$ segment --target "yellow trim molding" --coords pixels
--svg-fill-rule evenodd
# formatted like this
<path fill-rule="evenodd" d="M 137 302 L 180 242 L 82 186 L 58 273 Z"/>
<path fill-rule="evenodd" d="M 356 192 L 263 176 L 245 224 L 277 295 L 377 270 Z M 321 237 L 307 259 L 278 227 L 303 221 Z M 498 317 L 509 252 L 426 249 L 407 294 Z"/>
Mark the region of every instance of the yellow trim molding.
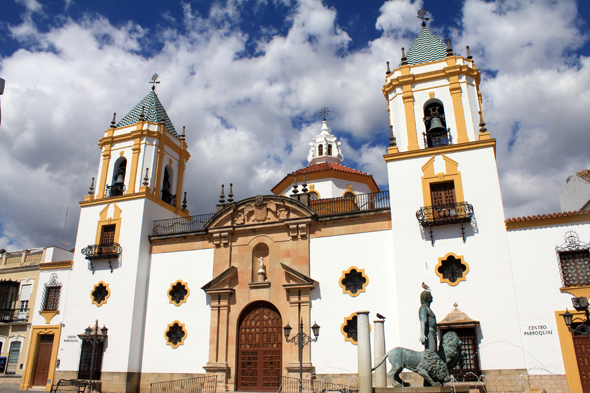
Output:
<path fill-rule="evenodd" d="M 188 298 L 190 294 L 190 290 L 187 283 L 179 279 L 175 282 L 171 284 L 169 289 L 167 292 L 167 294 L 169 298 L 169 302 L 170 304 L 174 304 L 175 306 L 179 306 L 182 304 L 187 302 L 187 298 Z M 179 284 L 183 285 L 187 293 L 182 300 L 178 302 L 174 301 L 171 295 L 170 294 L 175 286 Z"/>
<path fill-rule="evenodd" d="M 54 334 L 53 344 L 51 353 L 47 383 L 45 386 L 45 391 L 50 391 L 54 381 L 57 357 L 61 335 L 62 325 L 51 325 L 49 326 L 32 326 L 31 328 L 29 346 L 27 353 L 26 361 L 20 386 L 20 390 L 27 390 L 33 386 L 34 372 L 35 370 L 40 340 L 40 335 L 50 334 Z"/>
<path fill-rule="evenodd" d="M 99 214 L 100 219 L 99 219 L 97 227 L 96 238 L 95 244 L 100 244 L 101 237 L 102 231 L 102 227 L 106 225 L 116 225 L 114 238 L 114 242 L 119 244 L 119 237 L 121 226 L 121 215 L 122 209 L 116 204 L 114 204 L 114 216 L 109 218 L 107 216 L 109 208 L 111 204 L 109 202 L 105 207 Z"/>
<path fill-rule="evenodd" d="M 108 284 L 103 281 L 100 281 L 100 282 L 94 285 L 92 291 L 91 289 L 90 295 L 92 303 L 99 307 L 107 303 L 107 301 L 110 296 L 111 292 Z M 93 293 L 101 284 L 106 288 L 107 294 L 104 300 L 99 302 L 95 301 L 93 294 Z"/>
<path fill-rule="evenodd" d="M 491 139 L 487 140 L 478 141 L 435 147 L 428 148 L 416 151 L 409 151 L 382 155 L 386 162 L 398 160 L 429 156 L 438 154 L 472 150 L 477 149 L 490 147 L 494 147 L 494 153 L 495 155 L 496 143 L 496 139 Z"/>
<path fill-rule="evenodd" d="M 42 270 L 60 269 L 69 268 L 71 269 L 73 265 L 73 261 L 56 261 L 54 262 L 50 262 L 40 263 L 39 265 L 39 269 Z"/>
<path fill-rule="evenodd" d="M 338 282 L 342 289 L 344 294 L 348 294 L 351 296 L 356 297 L 361 293 L 366 292 L 366 287 L 369 282 L 369 277 L 365 273 L 365 269 L 360 269 L 355 266 L 351 266 L 348 270 L 342 271 L 342 275 Z M 351 273 L 354 269 L 359 274 L 364 278 L 365 278 L 365 282 L 359 290 L 355 294 L 351 291 L 343 284 L 343 280 L 345 279 L 347 275 Z"/>
<path fill-rule="evenodd" d="M 567 293 L 575 297 L 579 297 L 583 296 L 587 298 L 590 298 L 590 286 L 574 286 L 570 287 L 564 287 L 560 288 L 560 292 L 563 293 Z"/>
<path fill-rule="evenodd" d="M 542 226 L 563 224 L 590 221 L 590 216 L 587 211 L 583 212 L 572 212 L 575 214 L 569 215 L 568 212 L 554 214 L 523 217 L 508 219 L 505 222 L 506 230 L 533 227 L 538 227 Z"/>
<path fill-rule="evenodd" d="M 354 345 L 358 345 L 357 341 L 348 336 L 344 329 L 350 320 L 351 322 L 353 318 L 357 317 L 357 313 L 353 312 L 350 316 L 344 318 L 344 321 L 340 328 L 341 332 L 344 337 L 344 341 L 346 342 L 346 341 L 350 342 Z M 370 333 L 372 330 L 372 326 L 369 322 Z"/>
<path fill-rule="evenodd" d="M 443 154 L 440 154 L 445 162 L 445 167 L 446 173 L 441 172 L 436 174 L 434 172 L 434 164 L 435 156 L 432 156 L 421 168 L 423 173 L 422 180 L 423 198 L 424 206 L 432 206 L 431 195 L 431 184 L 435 183 L 448 182 L 452 181 L 454 183 L 456 203 L 464 202 L 463 188 L 462 183 L 461 174 L 457 169 L 459 163 L 451 159 Z"/>
<path fill-rule="evenodd" d="M 582 388 L 577 359 L 575 353 L 574 345 L 572 335 L 565 324 L 562 314 L 565 313 L 565 309 L 560 311 L 555 311 L 555 316 L 557 324 L 557 328 L 566 375 L 568 387 L 573 392 L 583 392 Z M 581 320 L 585 319 L 583 312 L 578 312 L 574 310 L 569 311 L 573 314 L 574 322 L 577 319 Z"/>
<path fill-rule="evenodd" d="M 440 279 L 440 283 L 446 283 L 451 286 L 456 286 L 462 281 L 466 281 L 466 275 L 470 272 L 470 267 L 464 259 L 464 255 L 457 255 L 452 252 L 449 252 L 443 257 L 438 258 L 438 263 L 435 267 L 435 273 Z M 443 277 L 443 274 L 439 272 L 439 268 L 442 267 L 442 263 L 452 256 L 453 257 L 463 265 L 467 268 L 463 271 L 463 275 L 456 280 L 458 281 L 452 282 L 448 279 Z"/>
<path fill-rule="evenodd" d="M 59 310 L 54 310 L 56 311 L 39 311 L 39 314 L 44 317 L 45 320 L 48 325 L 51 322 L 52 318 L 59 314 L 60 314 Z"/>
<path fill-rule="evenodd" d="M 344 197 L 345 197 L 346 192 L 347 193 L 351 193 L 356 196 L 356 194 L 353 190 L 353 186 L 349 184 L 347 184 L 347 189 L 343 192 L 341 196 Z"/>
<path fill-rule="evenodd" d="M 188 334 L 186 330 L 185 325 L 177 320 L 176 320 L 170 324 L 168 324 L 168 326 L 165 332 L 164 331 L 164 336 L 166 341 L 166 345 L 170 345 L 171 347 L 175 349 L 179 346 L 184 344 L 185 339 L 186 339 Z M 181 340 L 181 341 L 175 344 L 169 341 L 168 333 L 170 330 L 175 324 L 179 326 L 184 333 L 184 335 Z"/>

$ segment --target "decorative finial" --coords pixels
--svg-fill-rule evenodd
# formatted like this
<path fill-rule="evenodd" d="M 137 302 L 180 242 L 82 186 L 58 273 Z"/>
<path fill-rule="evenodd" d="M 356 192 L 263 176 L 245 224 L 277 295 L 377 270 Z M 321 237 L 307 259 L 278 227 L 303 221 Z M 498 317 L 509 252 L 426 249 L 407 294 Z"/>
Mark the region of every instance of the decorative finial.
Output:
<path fill-rule="evenodd" d="M 94 194 L 94 183 L 95 179 L 93 176 L 90 188 L 88 194 L 89 195 L 93 196 Z"/>
<path fill-rule="evenodd" d="M 230 183 L 230 188 L 228 196 L 228 203 L 230 203 L 234 202 L 233 195 L 233 183 Z"/>
<path fill-rule="evenodd" d="M 145 106 L 142 106 L 142 110 L 140 115 L 139 118 L 140 121 L 144 121 L 145 116 L 144 111 L 145 113 Z"/>
<path fill-rule="evenodd" d="M 422 19 L 422 24 L 421 22 L 422 27 L 426 27 L 426 21 L 429 21 L 429 18 L 427 17 L 426 16 L 428 12 L 426 9 L 422 8 L 416 13 L 418 14 L 417 18 Z"/>
<path fill-rule="evenodd" d="M 390 136 L 389 140 L 390 140 L 389 146 L 391 147 L 396 146 L 396 137 L 395 139 L 393 131 L 393 127 L 394 126 L 390 125 Z"/>
<path fill-rule="evenodd" d="M 458 304 L 455 302 L 453 305 L 455 310 L 458 310 Z"/>
<path fill-rule="evenodd" d="M 294 183 L 292 193 L 293 195 L 297 195 L 299 191 L 298 192 L 297 177 L 295 173 L 294 174 Z"/>
<path fill-rule="evenodd" d="M 386 62 L 387 66 L 386 75 L 389 75 L 391 73 L 390 69 L 390 65 L 389 61 Z"/>
<path fill-rule="evenodd" d="M 322 109 L 321 109 L 319 113 L 323 116 L 323 120 L 325 121 L 326 120 L 326 116 L 328 116 L 330 112 L 330 109 L 325 107 Z"/>
<path fill-rule="evenodd" d="M 157 75 L 159 74 L 155 73 L 154 74 L 152 77 L 150 82 L 147 82 L 153 85 L 152 86 L 152 91 L 155 91 L 156 84 L 158 84 L 161 82 L 157 80 L 159 76 Z"/>
<path fill-rule="evenodd" d="M 182 210 L 186 210 L 187 206 L 187 192 L 184 192 L 184 197 L 182 205 Z"/>
<path fill-rule="evenodd" d="M 116 128 L 116 113 L 114 113 L 113 118 L 111 122 L 111 124 L 110 128 Z"/>
<path fill-rule="evenodd" d="M 185 130 L 186 126 L 183 126 L 183 131 L 180 137 L 180 140 L 183 141 L 184 141 L 186 137 Z"/>
<path fill-rule="evenodd" d="M 146 187 L 149 185 L 149 179 L 148 174 L 149 168 L 146 168 L 146 173 L 144 178 L 143 181 L 142 185 Z"/>
<path fill-rule="evenodd" d="M 405 48 L 402 47 L 401 49 L 402 53 L 401 60 L 401 65 L 408 65 L 406 56 L 405 55 Z"/>
<path fill-rule="evenodd" d="M 301 192 L 303 193 L 307 193 L 308 191 L 308 190 L 306 182 L 306 175 L 304 171 L 303 176 L 303 182 Z"/>
<path fill-rule="evenodd" d="M 467 54 L 467 56 L 468 54 L 467 59 L 471 60 L 473 58 L 470 52 L 470 50 L 469 46 L 466 46 Z"/>
<path fill-rule="evenodd" d="M 480 120 L 479 125 L 480 129 L 479 130 L 480 133 L 483 133 L 487 131 L 483 117 L 483 115 L 482 111 L 478 111 Z"/>
<path fill-rule="evenodd" d="M 225 204 L 224 186 L 224 185 L 223 183 L 222 185 L 220 197 L 220 201 L 219 199 L 220 204 Z"/>
<path fill-rule="evenodd" d="M 454 54 L 451 47 L 449 38 L 446 38 L 447 50 L 447 57 L 450 57 L 454 55 Z"/>

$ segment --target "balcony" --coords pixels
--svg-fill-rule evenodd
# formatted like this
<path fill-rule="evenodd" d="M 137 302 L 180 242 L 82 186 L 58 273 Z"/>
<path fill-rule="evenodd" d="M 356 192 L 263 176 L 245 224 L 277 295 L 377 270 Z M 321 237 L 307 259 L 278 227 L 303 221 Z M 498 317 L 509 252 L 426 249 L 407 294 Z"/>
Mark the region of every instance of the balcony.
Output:
<path fill-rule="evenodd" d="M 109 260 L 109 266 L 112 274 L 113 269 L 111 262 L 111 258 L 115 258 L 118 259 L 122 252 L 122 247 L 117 243 L 110 243 L 106 244 L 99 244 L 89 245 L 81 250 L 81 252 L 90 263 L 91 268 L 94 275 L 94 267 L 93 262 L 94 260 L 107 259 Z"/>
<path fill-rule="evenodd" d="M 197 215 L 184 218 L 178 218 L 158 220 L 154 221 L 153 232 L 154 235 L 163 235 L 197 231 L 205 229 L 205 224 L 213 217 L 215 213 L 205 214 Z"/>
<path fill-rule="evenodd" d="M 431 243 L 433 244 L 433 236 L 432 227 L 437 226 L 455 224 L 461 224 L 461 231 L 463 240 L 465 243 L 465 238 L 464 223 L 471 222 L 471 220 L 474 215 L 474 210 L 472 205 L 466 202 L 462 202 L 460 203 L 450 204 L 446 205 L 422 207 L 416 212 L 416 216 L 422 227 L 428 227 L 430 230 Z"/>
<path fill-rule="evenodd" d="M 390 202 L 389 191 L 380 191 L 382 192 L 363 194 L 357 194 L 353 197 L 344 197 L 320 199 L 316 200 L 311 200 L 309 207 L 319 216 L 323 216 L 340 214 L 364 211 L 376 210 L 390 207 Z"/>
<path fill-rule="evenodd" d="M 29 308 L 17 308 L 15 309 L 0 309 L 0 323 L 20 323 L 18 322 L 24 323 L 28 321 L 29 313 Z"/>
<path fill-rule="evenodd" d="M 429 148 L 448 145 L 452 144 L 452 136 L 450 130 L 443 131 L 436 131 L 438 132 L 431 131 L 427 133 L 423 133 L 424 144 L 425 148 Z"/>

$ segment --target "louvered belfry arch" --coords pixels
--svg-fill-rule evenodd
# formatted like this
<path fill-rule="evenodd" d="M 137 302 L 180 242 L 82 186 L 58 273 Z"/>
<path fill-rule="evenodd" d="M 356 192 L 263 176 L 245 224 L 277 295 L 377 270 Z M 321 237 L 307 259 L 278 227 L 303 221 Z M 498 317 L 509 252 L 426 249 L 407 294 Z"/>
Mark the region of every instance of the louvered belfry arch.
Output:
<path fill-rule="evenodd" d="M 277 391 L 281 382 L 282 338 L 282 321 L 280 313 L 274 305 L 265 301 L 257 301 L 245 307 L 240 317 L 238 329 L 238 336 L 237 385 L 237 390 L 244 391 Z"/>

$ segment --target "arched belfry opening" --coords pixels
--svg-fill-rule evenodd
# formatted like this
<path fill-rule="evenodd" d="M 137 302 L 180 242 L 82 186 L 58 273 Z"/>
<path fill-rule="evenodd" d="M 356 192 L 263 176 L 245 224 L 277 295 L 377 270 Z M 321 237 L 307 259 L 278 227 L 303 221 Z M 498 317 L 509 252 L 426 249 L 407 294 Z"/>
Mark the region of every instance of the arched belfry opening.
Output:
<path fill-rule="evenodd" d="M 236 369 L 237 391 L 277 391 L 281 383 L 282 339 L 282 320 L 278 309 L 271 303 L 264 301 L 256 301 L 245 307 L 240 315 L 237 334 L 238 338 L 237 342 L 238 352 Z"/>
<path fill-rule="evenodd" d="M 125 157 L 119 157 L 115 162 L 113 168 L 112 181 L 111 186 L 107 186 L 108 192 L 108 196 L 114 196 L 123 195 L 125 190 L 124 182 L 125 182 L 126 169 L 127 161 Z"/>
<path fill-rule="evenodd" d="M 174 205 L 176 196 L 172 194 L 172 184 L 174 179 L 173 176 L 173 171 L 170 165 L 166 165 L 164 169 L 164 173 L 162 187 L 162 200 L 170 205 Z"/>
<path fill-rule="evenodd" d="M 324 154 L 323 147 L 324 146 L 320 144 L 319 146 L 318 144 L 318 156 L 323 156 Z"/>
<path fill-rule="evenodd" d="M 447 145 L 451 143 L 451 137 L 446 125 L 446 121 L 443 104 L 439 99 L 431 99 L 424 104 L 424 117 L 425 131 L 423 134 L 425 147 L 433 147 Z"/>

